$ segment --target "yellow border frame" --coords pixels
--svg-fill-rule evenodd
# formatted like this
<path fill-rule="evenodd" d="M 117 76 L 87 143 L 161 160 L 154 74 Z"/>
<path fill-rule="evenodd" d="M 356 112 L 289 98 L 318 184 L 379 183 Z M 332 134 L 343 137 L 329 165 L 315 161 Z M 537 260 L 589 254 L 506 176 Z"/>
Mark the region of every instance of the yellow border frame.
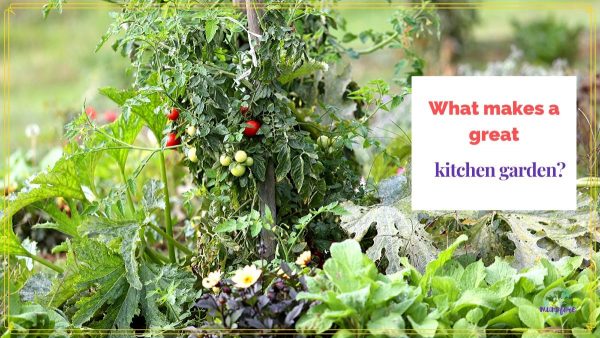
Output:
<path fill-rule="evenodd" d="M 597 103 L 595 99 L 597 94 L 597 46 L 596 42 L 597 28 L 596 15 L 591 1 L 563 1 L 509 1 L 487 2 L 444 2 L 435 4 L 437 9 L 460 9 L 505 10 L 513 9 L 530 10 L 542 9 L 551 10 L 582 10 L 589 14 L 590 22 L 590 47 L 589 51 L 590 65 L 590 100 L 589 109 L 593 112 L 597 112 Z M 10 60 L 10 16 L 16 14 L 15 10 L 39 10 L 47 2 L 21 2 L 10 3 L 4 12 L 3 21 L 4 34 L 3 41 L 3 114 L 3 129 L 7 173 L 10 169 Z M 391 3 L 374 1 L 375 2 L 350 2 L 332 5 L 336 9 L 376 9 L 387 10 L 419 8 L 421 4 L 409 2 L 395 4 Z M 250 335 L 257 335 L 272 333 L 282 336 L 288 336 L 299 335 L 294 329 L 274 329 L 270 330 L 254 329 L 240 329 L 236 330 L 216 329 L 211 329 L 206 331 L 199 330 L 198 334 L 208 333 L 225 334 L 230 333 Z M 63 10 L 103 10 L 122 9 L 118 4 L 81 2 L 69 2 L 63 5 Z M 92 329 L 66 329 L 66 333 L 71 336 L 86 335 L 102 336 L 123 332 L 134 332 L 133 329 L 96 330 Z M 134 334 L 145 333 L 154 333 L 166 335 L 186 335 L 194 332 L 182 329 L 175 330 L 147 329 L 149 330 L 136 330 Z M 484 329 L 483 332 L 498 335 L 514 335 L 528 328 L 514 328 L 512 329 Z M 590 149 L 595 149 L 597 124 L 595 113 L 590 115 L 592 135 L 590 139 Z M 7 268 L 3 280 L 4 290 L 9 290 L 9 281 L 10 269 L 7 255 L 3 255 Z M 590 176 L 597 176 L 596 151 L 590 156 Z M 196 9 L 208 8 L 214 5 L 221 6 L 229 5 L 211 1 L 191 6 Z M 402 333 L 411 336 L 416 334 L 415 329 L 392 329 L 381 331 Z M 49 335 L 58 330 L 43 329 L 29 330 L 29 334 Z M 3 313 L 7 315 L 10 301 L 5 291 L 3 297 Z M 348 330 L 358 336 L 370 335 L 370 331 L 366 329 Z M 590 216 L 589 233 L 597 232 L 594 217 Z M 551 330 L 546 331 L 561 334 L 571 334 L 571 329 L 563 329 Z M 473 333 L 473 330 L 448 329 L 448 333 Z M 293 0 L 288 3 L 283 3 L 276 6 L 283 8 L 294 5 Z M 598 192 L 598 188 L 591 188 L 590 193 L 594 202 L 594 197 Z M 596 205 L 590 205 L 591 216 L 597 212 Z M 3 201 L 3 210 L 7 210 L 8 202 L 6 197 Z M 7 243 L 3 242 L 3 254 L 8 252 Z M 592 239 L 593 246 L 590 248 L 593 254 L 597 246 Z M 6 232 L 10 221 L 2 225 Z M 8 174 L 4 179 L 7 187 L 9 182 Z M 591 290 L 591 298 L 595 297 L 594 290 Z M 328 333 L 320 335 L 325 336 L 334 335 Z M 592 327 L 592 323 L 588 323 L 588 329 Z M 593 269 L 599 268 L 594 265 Z M 260 6 L 265 4 L 256 4 Z"/>

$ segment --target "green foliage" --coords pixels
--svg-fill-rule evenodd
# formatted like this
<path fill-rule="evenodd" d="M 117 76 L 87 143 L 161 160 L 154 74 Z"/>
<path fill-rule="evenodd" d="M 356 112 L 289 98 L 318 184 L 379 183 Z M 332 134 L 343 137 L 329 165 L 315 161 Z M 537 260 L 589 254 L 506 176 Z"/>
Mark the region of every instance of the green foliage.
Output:
<path fill-rule="evenodd" d="M 342 56 L 355 54 L 335 38 L 334 30 L 344 29 L 344 24 L 332 10 L 308 1 L 300 1 L 291 6 L 269 1 L 260 11 L 259 32 L 248 32 L 248 18 L 244 12 L 230 7 L 216 5 L 201 11 L 194 9 L 194 1 L 160 4 L 149 2 L 132 2 L 116 15 L 114 24 L 103 37 L 102 45 L 114 36 L 113 48 L 132 59 L 137 97 L 109 94 L 115 101 L 128 107 L 132 104 L 150 103 L 155 109 L 148 119 L 142 117 L 148 125 L 152 119 L 162 118 L 172 106 L 181 110 L 181 116 L 170 124 L 151 127 L 156 136 L 166 133 L 175 133 L 181 138 L 183 153 L 193 149 L 200 156 L 185 161 L 202 192 L 203 227 L 210 228 L 231 220 L 232 216 L 247 214 L 256 209 L 255 198 L 259 186 L 275 184 L 277 199 L 277 223 L 292 224 L 312 209 L 343 199 L 361 199 L 366 192 L 361 188 L 355 189 L 359 181 L 359 166 L 351 149 L 356 142 L 363 142 L 364 147 L 377 146 L 378 142 L 368 137 L 368 117 L 361 117 L 363 107 L 374 105 L 374 112 L 388 110 L 380 101 L 389 91 L 388 85 L 379 81 L 365 97 L 371 84 L 361 91 L 356 85 L 330 76 L 331 70 L 342 64 Z M 379 43 L 402 49 L 410 60 L 417 59 L 416 54 L 409 54 L 413 40 L 417 35 L 430 33 L 435 26 L 435 15 L 425 1 L 419 9 L 396 13 L 391 20 L 395 30 L 384 36 L 360 35 L 376 44 L 374 51 L 384 46 Z M 236 164 L 222 166 L 219 162 L 221 155 L 232 157 L 237 150 L 244 150 L 255 162 L 238 177 L 230 173 Z M 261 125 L 257 135 L 250 137 L 243 133 L 248 120 L 258 121 Z M 331 147 L 318 147 L 316 140 L 321 134 L 337 139 Z M 148 97 L 149 92 L 167 99 L 159 103 Z M 266 175 L 271 164 L 274 170 L 274 183 Z M 356 107 L 356 116 L 341 110 Z M 258 225 L 250 235 L 257 234 Z"/>
<path fill-rule="evenodd" d="M 528 61 L 551 64 L 558 59 L 565 59 L 571 63 L 575 62 L 579 47 L 579 37 L 582 31 L 582 26 L 571 27 L 566 23 L 561 21 L 552 15 L 545 18 L 540 18 L 527 23 L 513 22 L 515 41 L 518 48 L 522 50 Z"/>
<path fill-rule="evenodd" d="M 331 328 L 335 324 L 339 329 L 346 330 L 368 328 L 370 333 L 376 335 L 385 334 L 396 336 L 407 327 L 402 315 L 418 300 L 420 293 L 418 288 L 409 286 L 399 274 L 387 276 L 378 273 L 374 264 L 366 255 L 362 254 L 359 244 L 353 240 L 347 240 L 341 243 L 336 243 L 331 246 L 331 258 L 325 262 L 322 272 L 313 277 L 307 277 L 308 292 L 299 293 L 297 299 L 305 299 L 319 302 L 311 307 L 307 313 L 302 316 L 295 327 L 302 333 L 322 333 Z"/>
<path fill-rule="evenodd" d="M 600 295 L 597 288 L 599 275 L 592 266 L 579 271 L 583 259 L 579 257 L 566 257 L 554 262 L 543 259 L 533 266 L 520 271 L 513 268 L 507 260 L 500 258 L 487 267 L 480 261 L 464 264 L 452 258 L 453 253 L 468 238 L 461 236 L 435 259 L 428 264 L 423 275 L 415 269 L 403 258 L 405 269 L 395 274 L 386 276 L 379 274 L 371 260 L 361 252 L 358 243 L 352 240 L 332 245 L 332 256 L 315 275 L 307 278 L 308 291 L 299 294 L 297 298 L 315 301 L 308 312 L 301 317 L 296 326 L 299 331 L 322 333 L 331 328 L 339 329 L 338 333 L 367 327 L 372 335 L 405 336 L 405 329 L 413 329 L 423 337 L 444 337 L 457 336 L 459 330 L 467 336 L 480 334 L 483 330 L 528 328 L 527 334 L 532 336 L 539 335 L 544 328 L 557 327 L 572 329 L 573 334 L 583 336 L 597 334 L 600 323 L 600 313 L 594 305 Z M 593 258 L 593 265 L 597 263 L 599 257 L 596 253 Z"/>
<path fill-rule="evenodd" d="M 20 309 L 20 313 L 15 315 L 9 315 L 7 319 L 11 323 L 11 327 L 3 333 L 2 337 L 21 336 L 28 336 L 29 330 L 40 330 L 36 332 L 42 332 L 51 333 L 49 337 L 67 337 L 65 329 L 68 328 L 69 323 L 61 314 L 54 310 L 46 308 L 37 304 L 25 305 Z"/>
<path fill-rule="evenodd" d="M 405 168 L 409 166 L 409 164 L 411 153 L 411 142 L 408 136 L 400 136 L 393 139 L 386 147 L 384 151 L 378 154 L 373 161 L 370 171 L 371 176 L 376 183 L 386 178 L 397 175 L 399 168 Z"/>
<path fill-rule="evenodd" d="M 344 215 L 346 212 L 344 208 L 336 202 L 331 203 L 314 210 L 310 210 L 310 212 L 297 220 L 297 223 L 291 226 L 284 223 L 281 223 L 274 227 L 270 225 L 273 224 L 270 211 L 266 213 L 265 217 L 261 217 L 260 213 L 253 209 L 249 214 L 235 218 L 230 219 L 216 226 L 214 230 L 217 233 L 231 233 L 248 232 L 252 238 L 257 237 L 263 228 L 272 231 L 276 237 L 278 243 L 276 257 L 288 262 L 292 259 L 292 255 L 297 254 L 307 249 L 307 244 L 304 240 L 307 229 L 310 224 L 314 219 L 323 214 L 330 214 L 338 216 Z"/>
<path fill-rule="evenodd" d="M 32 205 L 46 213 L 52 221 L 36 224 L 33 228 L 55 230 L 61 232 L 71 238 L 53 249 L 67 253 L 67 260 L 60 267 L 34 254 L 16 236 L 11 227 L 3 228 L 2 240 L 9 248 L 10 259 L 24 257 L 34 260 L 62 274 L 60 278 L 55 278 L 50 291 L 33 299 L 34 303 L 25 305 L 13 316 L 4 318 L 19 325 L 16 329 L 53 328 L 58 329 L 56 316 L 52 309 L 61 309 L 64 314 L 65 327 L 113 329 L 130 329 L 134 316 L 144 316 L 146 328 L 157 327 L 162 328 L 179 325 L 190 316 L 189 308 L 199 295 L 194 286 L 197 277 L 183 268 L 190 262 L 184 257 L 192 252 L 186 246 L 177 242 L 169 233 L 161 229 L 155 215 L 157 211 L 167 210 L 163 189 L 168 183 L 165 176 L 161 181 L 150 179 L 143 185 L 141 197 L 136 194 L 136 177 L 146 166 L 151 156 L 136 167 L 132 178 L 126 179 L 127 160 L 132 150 L 156 153 L 164 150 L 133 145 L 143 125 L 161 131 L 167 118 L 153 118 L 154 105 L 160 105 L 157 94 L 150 95 L 155 101 L 135 101 L 141 93 L 130 91 L 125 94 L 105 89 L 105 93 L 125 105 L 130 104 L 131 110 L 129 116 L 123 115 L 113 123 L 100 127 L 93 124 L 84 113 L 68 125 L 66 134 L 73 139 L 65 148 L 63 157 L 45 172 L 34 177 L 16 194 L 10 197 L 8 207 L 2 215 L 2 221 L 10 223 L 12 216 L 22 208 Z M 155 233 L 182 253 L 181 262 L 184 267 L 166 264 L 164 256 L 153 248 Z M 96 168 L 116 168 L 122 174 L 110 178 L 108 190 L 98 188 L 99 179 L 95 174 Z M 28 310 L 27 306 L 44 305 L 45 317 Z M 136 206 L 134 200 L 137 196 L 140 203 Z"/>

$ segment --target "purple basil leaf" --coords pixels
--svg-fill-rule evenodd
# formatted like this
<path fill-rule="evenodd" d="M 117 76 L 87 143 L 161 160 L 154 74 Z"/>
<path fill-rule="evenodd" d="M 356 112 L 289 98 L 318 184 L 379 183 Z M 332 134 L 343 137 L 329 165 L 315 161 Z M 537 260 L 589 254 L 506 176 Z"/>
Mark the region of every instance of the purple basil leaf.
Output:
<path fill-rule="evenodd" d="M 299 316 L 303 309 L 304 305 L 305 304 L 298 304 L 287 314 L 284 322 L 286 326 L 288 326 L 292 327 L 295 322 L 295 319 Z"/>

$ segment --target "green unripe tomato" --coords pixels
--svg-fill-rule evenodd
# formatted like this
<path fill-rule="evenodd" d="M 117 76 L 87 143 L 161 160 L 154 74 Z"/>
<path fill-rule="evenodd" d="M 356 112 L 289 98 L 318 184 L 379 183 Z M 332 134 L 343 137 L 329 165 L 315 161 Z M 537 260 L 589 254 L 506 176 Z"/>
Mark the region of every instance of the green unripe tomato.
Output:
<path fill-rule="evenodd" d="M 219 160 L 221 165 L 224 166 L 228 166 L 230 165 L 232 161 L 231 157 L 228 156 L 224 154 L 222 155 L 221 155 Z"/>
<path fill-rule="evenodd" d="M 341 146 L 343 141 L 341 137 L 340 136 L 336 136 L 332 138 L 331 143 L 332 146 L 337 146 L 335 147 Z"/>
<path fill-rule="evenodd" d="M 190 147 L 188 151 L 187 156 L 190 161 L 195 163 L 198 162 L 198 158 L 196 152 L 196 148 L 194 147 Z"/>
<path fill-rule="evenodd" d="M 247 157 L 245 163 L 246 166 L 252 166 L 254 162 L 253 158 L 251 157 Z"/>
<path fill-rule="evenodd" d="M 197 128 L 193 125 L 189 125 L 186 129 L 186 133 L 190 136 L 195 136 Z"/>
<path fill-rule="evenodd" d="M 318 146 L 319 146 L 324 149 L 328 148 L 331 145 L 329 137 L 325 135 L 322 135 L 318 137 L 317 142 Z"/>
<path fill-rule="evenodd" d="M 246 171 L 246 167 L 238 163 L 235 163 L 230 170 L 231 174 L 236 177 L 240 177 L 240 176 L 244 175 L 245 171 Z"/>
<path fill-rule="evenodd" d="M 241 163 L 245 162 L 248 157 L 246 152 L 242 150 L 240 150 L 236 152 L 234 156 L 236 162 Z"/>

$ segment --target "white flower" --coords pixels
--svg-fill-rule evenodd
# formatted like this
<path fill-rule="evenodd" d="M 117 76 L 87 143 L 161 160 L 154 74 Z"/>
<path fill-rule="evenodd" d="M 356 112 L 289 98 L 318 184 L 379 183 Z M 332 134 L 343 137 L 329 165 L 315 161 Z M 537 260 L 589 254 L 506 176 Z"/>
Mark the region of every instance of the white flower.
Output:
<path fill-rule="evenodd" d="M 240 288 L 246 288 L 251 286 L 257 281 L 260 276 L 262 271 L 253 265 L 251 266 L 245 266 L 242 270 L 237 270 L 235 274 L 231 280 L 235 283 L 234 286 Z"/>
<path fill-rule="evenodd" d="M 203 278 L 202 283 L 203 287 L 210 289 L 214 287 L 220 282 L 221 278 L 221 270 L 216 270 L 218 271 L 210 272 L 207 277 Z"/>
<path fill-rule="evenodd" d="M 311 261 L 312 260 L 312 256 L 310 251 L 305 251 L 297 258 L 296 263 L 297 264 L 302 267 L 306 267 Z"/>
<path fill-rule="evenodd" d="M 32 138 L 38 136 L 40 133 L 40 129 L 39 125 L 35 124 L 30 124 L 26 126 L 25 133 L 27 138 Z"/>

